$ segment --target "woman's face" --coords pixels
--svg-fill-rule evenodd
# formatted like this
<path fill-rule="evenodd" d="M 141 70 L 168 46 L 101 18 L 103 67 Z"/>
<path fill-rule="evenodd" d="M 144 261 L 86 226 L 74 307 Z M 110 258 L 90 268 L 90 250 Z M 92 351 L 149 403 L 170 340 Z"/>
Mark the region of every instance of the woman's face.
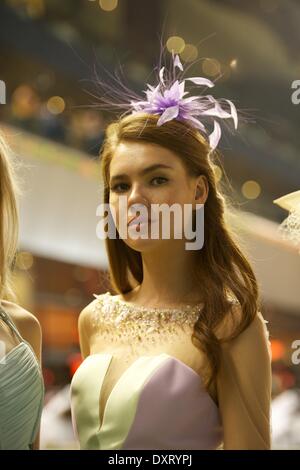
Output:
<path fill-rule="evenodd" d="M 184 204 L 204 203 L 207 196 L 207 189 L 206 178 L 202 176 L 195 178 L 189 176 L 179 157 L 171 151 L 156 144 L 132 142 L 121 142 L 116 149 L 110 165 L 110 178 L 109 182 L 110 190 L 110 206 L 115 215 L 115 223 L 121 237 L 127 245 L 136 250 L 141 251 L 151 248 L 153 244 L 166 243 L 168 239 L 168 232 L 164 231 L 170 220 L 170 233 L 169 240 L 174 238 L 174 220 L 172 212 L 168 210 L 173 204 L 178 204 L 183 208 Z M 154 204 L 163 204 L 170 216 L 164 214 L 151 214 L 151 208 Z M 158 229 L 159 236 L 151 239 L 151 227 L 159 222 Z M 127 238 L 120 234 L 120 224 L 127 229 Z M 137 215 L 136 225 L 126 225 Z M 121 196 L 123 196 L 124 206 L 119 207 Z M 137 224 L 145 215 L 145 224 Z M 141 233 L 147 233 L 147 238 L 141 239 Z M 143 209 L 140 213 L 136 211 L 142 204 Z M 162 238 L 162 229 L 166 235 Z M 163 219 L 166 226 L 162 225 Z"/>

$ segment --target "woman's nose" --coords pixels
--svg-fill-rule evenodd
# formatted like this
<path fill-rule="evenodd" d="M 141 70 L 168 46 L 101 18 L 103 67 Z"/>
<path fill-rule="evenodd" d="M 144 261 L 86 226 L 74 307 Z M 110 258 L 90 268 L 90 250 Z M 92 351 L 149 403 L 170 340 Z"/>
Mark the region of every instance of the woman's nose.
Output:
<path fill-rule="evenodd" d="M 145 194 L 142 187 L 139 185 L 134 185 L 136 186 L 132 186 L 132 188 L 128 195 L 127 205 L 128 209 L 128 215 L 138 215 L 138 214 L 140 210 L 140 214 L 144 214 L 144 211 L 148 211 L 148 202 Z"/>
<path fill-rule="evenodd" d="M 129 190 L 128 199 L 128 207 L 133 205 L 134 204 L 146 204 L 147 201 L 145 193 L 142 187 L 142 185 L 138 184 L 134 185 L 133 184 L 130 192 Z"/>

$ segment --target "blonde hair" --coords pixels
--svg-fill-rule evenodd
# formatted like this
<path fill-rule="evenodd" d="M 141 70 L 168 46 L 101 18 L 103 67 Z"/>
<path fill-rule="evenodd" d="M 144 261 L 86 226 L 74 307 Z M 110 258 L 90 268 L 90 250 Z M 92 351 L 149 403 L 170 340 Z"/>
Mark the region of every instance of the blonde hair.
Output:
<path fill-rule="evenodd" d="M 19 223 L 18 218 L 18 212 L 16 196 L 19 191 L 15 170 L 14 158 L 11 150 L 0 133 L 0 298 L 15 298 L 12 287 L 12 268 L 17 248 Z"/>
<path fill-rule="evenodd" d="M 208 197 L 205 203 L 204 224 L 204 245 L 202 249 L 194 252 L 199 261 L 196 278 L 199 283 L 199 292 L 203 293 L 205 307 L 199 311 L 199 318 L 195 324 L 192 339 L 200 350 L 206 354 L 208 362 L 208 387 L 215 377 L 220 365 L 220 343 L 237 336 L 252 322 L 258 310 L 258 288 L 256 278 L 249 262 L 234 239 L 226 220 L 227 208 L 227 201 L 217 182 L 208 143 L 199 131 L 186 123 L 174 120 L 165 123 L 161 126 L 156 126 L 159 116 L 142 113 L 138 113 L 123 117 L 107 126 L 104 142 L 100 152 L 104 190 L 104 202 L 109 204 L 109 179 L 110 163 L 117 146 L 121 142 L 148 142 L 160 145 L 174 152 L 182 161 L 188 174 L 192 176 L 206 175 L 209 187 Z M 120 293 L 126 293 L 134 287 L 132 280 L 140 284 L 143 278 L 141 253 L 128 247 L 118 235 L 116 239 L 109 238 L 105 239 L 109 263 L 109 275 L 113 289 Z M 217 328 L 230 312 L 235 328 L 231 329 L 231 334 L 221 338 L 216 335 Z M 236 311 L 232 306 L 229 297 L 236 299 L 241 310 L 238 325 L 234 315 Z"/>

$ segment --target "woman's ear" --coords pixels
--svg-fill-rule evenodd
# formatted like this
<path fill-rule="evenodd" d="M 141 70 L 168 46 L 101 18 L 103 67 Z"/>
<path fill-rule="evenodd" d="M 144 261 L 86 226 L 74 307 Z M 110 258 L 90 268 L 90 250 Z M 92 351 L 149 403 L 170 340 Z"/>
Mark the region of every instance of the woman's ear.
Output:
<path fill-rule="evenodd" d="M 207 179 L 204 175 L 201 175 L 198 179 L 197 181 L 195 193 L 195 199 L 196 203 L 200 204 L 204 204 L 205 203 L 208 196 L 209 191 L 209 187 Z"/>

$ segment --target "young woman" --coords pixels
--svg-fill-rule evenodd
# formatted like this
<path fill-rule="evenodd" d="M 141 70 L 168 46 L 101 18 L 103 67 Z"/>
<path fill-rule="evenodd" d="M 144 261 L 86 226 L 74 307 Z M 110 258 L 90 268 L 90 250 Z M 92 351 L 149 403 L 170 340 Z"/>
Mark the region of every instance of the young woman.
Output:
<path fill-rule="evenodd" d="M 18 219 L 16 199 L 16 183 L 12 164 L 8 149 L 2 137 L 0 137 L 0 424 L 0 449 L 39 449 L 39 423 L 42 410 L 44 394 L 44 386 L 41 368 L 41 329 L 38 320 L 30 313 L 10 300 L 13 296 L 11 285 L 11 268 L 15 254 L 18 230 Z"/>
<path fill-rule="evenodd" d="M 108 126 L 101 155 L 105 202 L 111 206 L 117 237 L 106 237 L 110 279 L 116 295 L 101 294 L 82 311 L 79 318 L 79 332 L 83 362 L 74 375 L 71 386 L 71 398 L 73 423 L 82 449 L 270 449 L 271 354 L 267 328 L 260 312 L 258 287 L 253 270 L 234 239 L 227 224 L 225 200 L 218 186 L 210 153 L 211 146 L 198 129 L 185 120 L 171 119 L 160 125 L 160 116 L 147 110 L 121 117 Z M 196 204 L 204 204 L 204 244 L 201 249 L 186 250 L 186 237 L 176 237 L 173 220 L 169 237 L 163 237 L 160 223 L 158 237 L 141 238 L 142 228 L 147 224 L 147 230 L 158 223 L 150 211 L 154 204 L 182 207 L 187 203 L 193 207 L 195 225 Z M 148 208 L 149 219 L 133 219 L 132 207 Z M 120 236 L 121 230 L 129 222 L 136 223 L 137 236 L 128 230 L 127 236 Z M 121 210 L 120 200 L 125 195 L 126 203 Z"/>

